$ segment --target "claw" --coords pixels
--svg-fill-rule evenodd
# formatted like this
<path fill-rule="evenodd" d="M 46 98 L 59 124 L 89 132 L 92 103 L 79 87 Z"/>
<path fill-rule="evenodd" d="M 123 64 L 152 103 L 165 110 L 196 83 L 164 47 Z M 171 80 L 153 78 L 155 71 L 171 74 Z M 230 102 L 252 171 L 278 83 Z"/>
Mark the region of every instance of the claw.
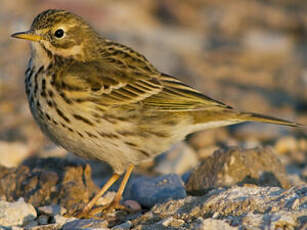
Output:
<path fill-rule="evenodd" d="M 91 210 L 89 214 L 92 216 L 94 216 L 98 214 L 98 213 L 102 213 L 105 214 L 113 212 L 115 210 L 124 210 L 129 211 L 129 208 L 125 206 L 120 204 L 119 202 L 113 201 L 110 204 L 100 207 L 95 208 Z"/>
<path fill-rule="evenodd" d="M 126 206 L 120 205 L 120 201 L 124 190 L 134 166 L 133 165 L 129 165 L 129 166 L 118 190 L 113 201 L 108 205 L 101 207 L 100 207 L 93 209 L 93 207 L 98 199 L 104 194 L 119 177 L 118 173 L 113 175 L 103 187 L 97 195 L 85 206 L 81 212 L 77 212 L 72 216 L 79 218 L 98 218 L 95 214 L 101 213 L 105 214 L 114 211 L 115 209 L 124 210 L 129 211 L 127 212 L 132 212 L 132 210 Z"/>

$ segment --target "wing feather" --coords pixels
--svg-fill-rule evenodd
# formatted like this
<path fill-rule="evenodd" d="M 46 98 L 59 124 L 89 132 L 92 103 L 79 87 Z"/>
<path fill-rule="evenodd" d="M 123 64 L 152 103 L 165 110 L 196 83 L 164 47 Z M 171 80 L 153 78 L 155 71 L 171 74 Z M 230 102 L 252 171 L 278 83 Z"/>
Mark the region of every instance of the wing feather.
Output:
<path fill-rule="evenodd" d="M 158 110 L 165 111 L 184 111 L 203 110 L 214 107 L 231 108 L 222 103 L 204 95 L 175 78 L 166 74 L 162 74 L 157 70 L 141 55 L 129 48 L 121 45 L 119 46 L 112 42 L 112 49 L 103 49 L 103 52 L 112 51 L 110 54 L 102 53 L 100 61 L 90 62 L 85 63 L 75 62 L 69 65 L 62 75 L 61 80 L 62 88 L 75 97 L 76 100 L 83 101 L 89 100 L 104 106 L 106 108 L 119 105 L 126 105 L 140 102 L 145 106 Z"/>

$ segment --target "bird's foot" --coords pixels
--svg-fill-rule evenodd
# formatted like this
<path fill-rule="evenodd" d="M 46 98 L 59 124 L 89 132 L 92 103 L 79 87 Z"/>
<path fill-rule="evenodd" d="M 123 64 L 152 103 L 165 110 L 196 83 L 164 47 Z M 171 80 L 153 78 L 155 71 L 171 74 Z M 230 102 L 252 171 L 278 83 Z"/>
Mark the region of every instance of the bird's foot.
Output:
<path fill-rule="evenodd" d="M 99 207 L 92 209 L 89 213 L 91 214 L 89 215 L 95 216 L 100 213 L 105 214 L 107 214 L 113 212 L 115 210 L 121 210 L 130 212 L 131 210 L 127 207 L 123 205 L 122 205 L 118 202 L 113 200 L 110 204 L 102 206 L 103 207 Z"/>
<path fill-rule="evenodd" d="M 82 209 L 84 210 L 79 210 L 71 214 L 64 215 L 64 217 L 73 217 L 81 219 L 87 219 L 94 218 L 96 219 L 97 217 L 91 214 L 90 210 L 88 210 Z"/>
<path fill-rule="evenodd" d="M 72 216 L 77 218 L 84 219 L 94 218 L 95 219 L 99 219 L 102 218 L 98 216 L 98 214 L 102 214 L 99 216 L 103 216 L 109 213 L 111 213 L 115 210 L 120 210 L 129 212 L 133 211 L 131 209 L 123 205 L 122 205 L 118 202 L 113 200 L 111 203 L 100 207 L 93 208 L 90 210 L 88 210 L 84 209 L 80 211 L 73 214 Z"/>

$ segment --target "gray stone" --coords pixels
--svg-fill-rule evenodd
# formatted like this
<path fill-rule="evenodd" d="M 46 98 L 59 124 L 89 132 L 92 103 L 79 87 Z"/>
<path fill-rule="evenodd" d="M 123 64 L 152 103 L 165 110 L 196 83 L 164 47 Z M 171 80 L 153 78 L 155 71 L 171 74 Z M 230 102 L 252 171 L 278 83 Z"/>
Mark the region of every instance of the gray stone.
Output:
<path fill-rule="evenodd" d="M 59 214 L 62 215 L 66 212 L 66 209 L 58 205 L 54 204 L 52 205 L 38 207 L 38 211 L 41 213 L 51 216 L 54 216 Z"/>
<path fill-rule="evenodd" d="M 5 226 L 18 226 L 25 225 L 29 223 L 35 219 L 37 215 L 35 210 L 33 206 L 31 204 L 25 203 L 23 198 L 20 198 L 18 201 L 14 202 L 0 201 L 0 225 Z"/>
<path fill-rule="evenodd" d="M 61 226 L 65 224 L 66 223 L 71 222 L 75 220 L 77 220 L 77 218 L 72 217 L 68 218 L 60 215 L 56 215 L 55 217 L 54 215 L 54 219 L 55 223 L 61 225 Z"/>
<path fill-rule="evenodd" d="M 9 227 L 5 227 L 0 225 L 0 230 L 24 230 L 24 228 L 22 227 L 15 226 Z"/>
<path fill-rule="evenodd" d="M 131 221 L 126 221 L 128 222 L 125 222 L 119 225 L 112 227 L 112 230 L 127 230 L 131 229 L 132 225 Z"/>
<path fill-rule="evenodd" d="M 77 219 L 70 222 L 68 222 L 63 225 L 63 230 L 102 230 L 106 230 L 110 228 L 107 228 L 108 222 L 103 220 L 87 219 Z"/>
<path fill-rule="evenodd" d="M 155 204 L 164 202 L 171 199 L 175 200 L 180 199 L 186 197 L 186 193 L 181 179 L 178 175 L 174 174 L 170 174 L 152 178 L 146 177 L 142 177 L 136 178 L 132 181 L 127 189 L 127 194 L 124 198 L 134 200 L 138 202 L 143 206 L 149 208 L 155 205 Z"/>
<path fill-rule="evenodd" d="M 163 154 L 158 156 L 156 159 L 156 164 L 154 168 L 155 171 L 162 174 L 167 174 L 171 173 L 182 174 L 196 166 L 197 166 L 198 162 L 198 160 L 195 151 L 189 146 L 184 142 L 181 142 L 176 145 L 175 145 L 167 152 Z"/>
<path fill-rule="evenodd" d="M 33 220 L 29 222 L 25 225 L 26 230 L 27 229 L 30 229 L 39 225 L 38 221 L 34 220 Z"/>
<path fill-rule="evenodd" d="M 204 196 L 198 197 L 193 197 L 189 196 L 184 199 L 176 201 L 172 200 L 165 203 L 154 206 L 151 211 L 152 215 L 148 215 L 148 219 L 143 217 L 141 223 L 152 222 L 156 223 L 160 220 L 170 217 L 175 217 L 186 222 L 193 221 L 186 229 L 207 229 L 206 227 L 200 228 L 206 225 L 215 226 L 219 223 L 213 220 L 217 218 L 225 223 L 222 223 L 230 229 L 231 226 L 241 229 L 276 229 L 281 226 L 285 229 L 293 229 L 304 224 L 304 219 L 306 215 L 307 205 L 306 207 L 307 187 L 305 184 L 304 186 L 295 186 L 287 190 L 277 187 L 271 187 L 243 186 L 245 187 L 234 186 L 228 189 L 218 189 L 212 190 Z M 212 216 L 211 220 L 199 221 L 199 217 Z"/>
<path fill-rule="evenodd" d="M 44 225 L 48 224 L 49 217 L 45 215 L 41 215 L 37 218 L 39 219 L 37 220 L 40 225 Z"/>

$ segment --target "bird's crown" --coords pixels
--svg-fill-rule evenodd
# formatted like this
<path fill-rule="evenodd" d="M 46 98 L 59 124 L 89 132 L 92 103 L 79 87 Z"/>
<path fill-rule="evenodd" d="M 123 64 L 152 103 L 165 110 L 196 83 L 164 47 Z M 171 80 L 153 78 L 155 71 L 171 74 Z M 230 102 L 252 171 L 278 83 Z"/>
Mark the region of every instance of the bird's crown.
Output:
<path fill-rule="evenodd" d="M 46 50 L 47 50 L 54 54 L 66 57 L 73 57 L 80 58 L 85 55 L 84 50 L 88 51 L 100 40 L 99 36 L 92 28 L 88 23 L 79 16 L 65 10 L 60 10 L 50 9 L 45 11 L 44 11 L 35 17 L 29 31 L 18 33 L 12 35 L 13 37 L 25 39 L 37 42 Z"/>

